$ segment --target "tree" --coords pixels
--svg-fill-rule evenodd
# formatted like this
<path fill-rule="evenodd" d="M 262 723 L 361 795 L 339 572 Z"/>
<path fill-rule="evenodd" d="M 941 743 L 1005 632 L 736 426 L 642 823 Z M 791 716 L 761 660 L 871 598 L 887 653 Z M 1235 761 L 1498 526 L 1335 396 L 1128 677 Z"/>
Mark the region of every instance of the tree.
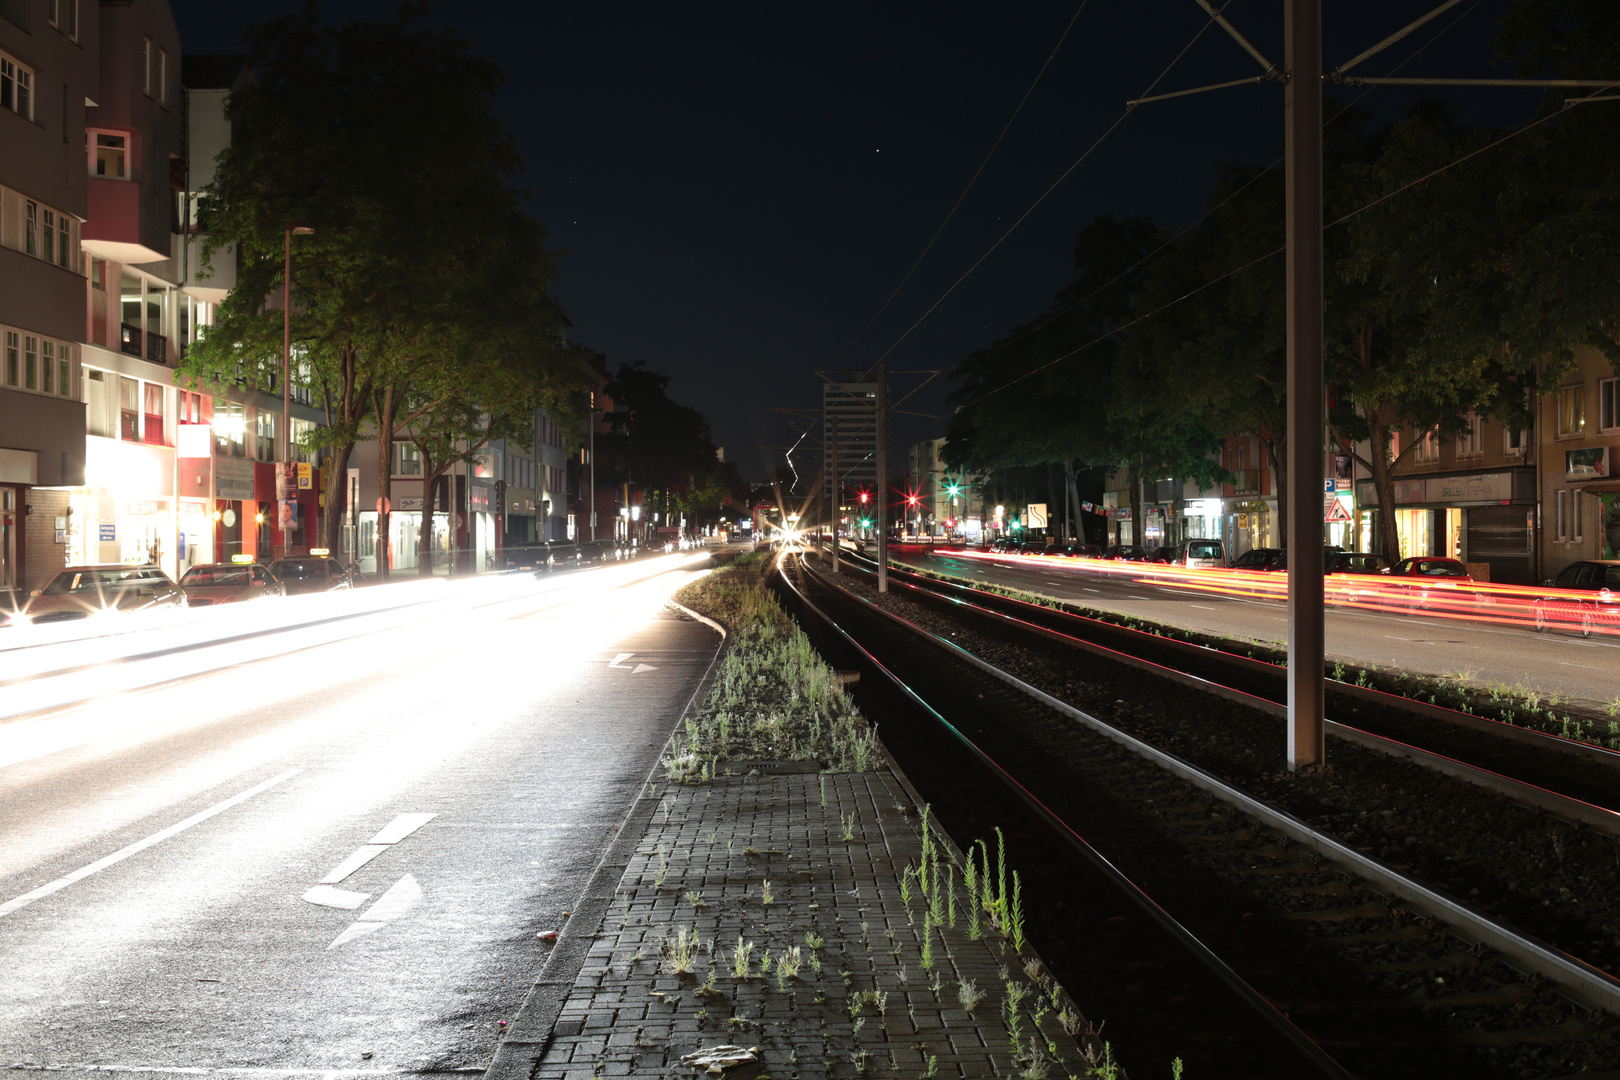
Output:
<path fill-rule="evenodd" d="M 323 545 L 336 549 L 348 457 L 370 420 L 379 440 L 379 473 L 386 477 L 391 438 L 402 414 L 414 422 L 428 402 L 442 402 L 451 416 L 476 406 L 460 397 L 463 380 L 450 369 L 488 363 L 497 369 L 470 383 L 485 386 L 513 369 L 513 358 L 466 350 L 467 344 L 549 331 L 561 322 L 553 304 L 535 301 L 553 271 L 538 224 L 525 221 L 510 181 L 521 166 L 512 137 L 494 114 L 494 95 L 504 80 L 494 65 L 470 55 L 466 41 L 415 25 L 425 9 L 406 6 L 394 22 L 324 28 L 311 8 L 255 27 L 248 35 L 257 82 L 233 94 L 226 108 L 236 136 L 218 161 L 215 181 L 201 194 L 208 232 L 203 259 L 234 244 L 239 257 L 238 286 L 221 306 L 215 326 L 188 354 L 181 370 L 191 381 L 236 381 L 265 388 L 280 386 L 284 230 L 293 223 L 310 226 L 314 235 L 296 238 L 292 280 L 295 381 L 312 389 L 326 414 L 326 425 L 305 441 L 304 450 L 325 450 Z M 529 269 L 514 290 L 527 302 L 515 313 L 502 276 L 526 261 Z M 527 345 L 543 358 L 547 338 L 531 338 Z M 491 327 L 491 315 L 514 321 Z"/>
<path fill-rule="evenodd" d="M 621 364 L 605 391 L 616 407 L 605 416 L 613 432 L 598 443 L 606 481 L 615 485 L 631 485 L 643 491 L 646 513 L 656 504 L 665 521 L 673 513 L 691 516 L 704 509 L 716 510 L 729 499 L 744 503 L 747 489 L 734 465 L 720 460 L 707 420 L 696 410 L 671 400 L 666 394 L 670 376 L 648 369 L 640 362 Z"/>

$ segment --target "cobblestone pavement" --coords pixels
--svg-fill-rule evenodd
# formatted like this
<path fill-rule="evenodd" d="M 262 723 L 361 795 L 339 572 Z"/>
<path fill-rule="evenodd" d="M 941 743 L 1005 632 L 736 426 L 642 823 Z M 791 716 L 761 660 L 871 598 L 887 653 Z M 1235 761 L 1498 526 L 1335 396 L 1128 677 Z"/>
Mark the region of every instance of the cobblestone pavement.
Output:
<path fill-rule="evenodd" d="M 650 787 L 642 795 L 643 836 L 624 835 L 624 870 L 596 925 L 571 924 L 564 935 L 583 956 L 549 1032 L 507 1048 L 505 1074 L 543 1080 L 698 1075 L 682 1055 L 729 1043 L 756 1051 L 759 1061 L 726 1069 L 727 1078 L 1085 1076 L 1081 1048 L 1057 1021 L 1061 997 L 1035 962 L 1027 963 L 986 923 L 975 941 L 959 867 L 940 866 L 955 889 L 933 889 L 938 919 L 925 955 L 924 930 L 929 902 L 907 869 L 922 861 L 920 821 L 899 780 L 888 771 L 858 774 L 785 773 L 762 769 L 697 787 Z M 971 1013 L 964 1008 L 960 984 L 966 979 L 984 996 Z M 562 945 L 540 982 L 566 977 Z M 738 978 L 738 948 L 746 955 L 748 978 Z"/>

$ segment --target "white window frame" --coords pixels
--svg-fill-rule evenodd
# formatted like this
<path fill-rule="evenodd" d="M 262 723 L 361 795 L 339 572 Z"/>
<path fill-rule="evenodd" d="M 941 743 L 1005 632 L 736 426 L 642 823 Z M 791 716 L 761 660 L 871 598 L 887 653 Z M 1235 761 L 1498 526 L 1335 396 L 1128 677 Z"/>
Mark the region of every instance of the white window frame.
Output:
<path fill-rule="evenodd" d="M 5 108 L 32 122 L 34 118 L 34 96 L 35 71 L 5 52 L 0 51 L 0 108 Z"/>
<path fill-rule="evenodd" d="M 1440 442 L 1437 428 L 1431 428 L 1418 437 L 1418 442 L 1413 452 L 1413 459 L 1415 463 L 1437 463 L 1440 459 Z"/>
<path fill-rule="evenodd" d="M 1555 538 L 1558 542 L 1567 542 L 1568 536 L 1568 508 L 1567 491 L 1560 489 L 1554 493 L 1555 510 L 1554 514 Z"/>
<path fill-rule="evenodd" d="M 61 0 L 48 0 L 48 21 L 51 26 L 60 29 L 60 12 Z"/>
<path fill-rule="evenodd" d="M 1458 435 L 1456 442 L 1456 456 L 1460 459 L 1474 458 L 1483 456 L 1484 447 L 1483 440 L 1482 419 L 1476 414 L 1469 417 L 1467 430 Z"/>
<path fill-rule="evenodd" d="M 1582 515 L 1584 499 L 1582 491 L 1576 490 L 1571 493 L 1571 513 L 1572 531 L 1571 542 L 1579 543 L 1584 540 L 1584 532 Z"/>
<path fill-rule="evenodd" d="M 1556 438 L 1561 439 L 1581 438 L 1585 433 L 1585 386 L 1583 382 L 1558 388 L 1554 398 L 1556 412 L 1555 421 Z M 1564 406 L 1566 395 L 1570 395 L 1573 404 L 1571 426 L 1566 430 L 1565 423 L 1565 410 Z"/>
<path fill-rule="evenodd" d="M 1620 379 L 1610 377 L 1599 381 L 1598 388 L 1598 425 L 1600 433 L 1609 433 L 1620 430 Z"/>
<path fill-rule="evenodd" d="M 132 137 L 129 132 L 109 129 L 88 128 L 87 133 L 88 175 L 102 178 L 128 180 L 131 176 Z M 122 172 L 115 176 L 98 172 L 101 137 L 119 139 L 122 143 Z"/>

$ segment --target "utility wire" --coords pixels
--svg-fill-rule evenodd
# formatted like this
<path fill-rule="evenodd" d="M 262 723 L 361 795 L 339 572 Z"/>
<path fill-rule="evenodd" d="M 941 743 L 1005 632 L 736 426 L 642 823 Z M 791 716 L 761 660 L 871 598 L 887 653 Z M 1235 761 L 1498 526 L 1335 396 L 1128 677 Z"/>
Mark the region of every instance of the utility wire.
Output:
<path fill-rule="evenodd" d="M 922 315 L 896 339 L 874 364 L 881 363 L 919 326 L 923 323 L 954 290 L 964 281 L 1047 199 L 1124 121 L 1134 110 L 1135 106 L 1128 105 L 1123 113 L 1055 180 L 1047 188 L 981 256 L 937 298 Z M 1227 4 L 1199 29 L 1184 47 L 1149 85 L 1141 96 L 1145 97 L 1152 92 L 1211 26 L 1217 25 L 1221 11 L 1234 0 L 1228 0 Z"/>
<path fill-rule="evenodd" d="M 945 217 L 919 255 L 890 295 L 868 322 L 829 362 L 829 366 L 835 363 L 860 340 L 900 293 L 954 216 L 997 150 L 1051 64 L 1089 0 L 1082 0 L 1044 63 L 993 144 Z"/>
<path fill-rule="evenodd" d="M 980 395 L 961 407 L 969 407 L 1100 343 L 1122 331 L 1143 322 L 1225 280 L 1286 251 L 1286 244 L 1224 273 L 1209 281 L 1156 308 L 1122 324 L 1060 356 L 1040 365 L 992 390 Z M 1574 106 L 1594 99 L 1620 85 L 1620 80 L 1616 80 L 1583 98 L 1576 99 L 1557 112 L 1549 114 L 1487 145 L 1470 152 L 1397 189 L 1390 192 L 1324 226 L 1324 231 L 1345 223 L 1364 212 L 1439 175 L 1511 140 L 1549 121 L 1568 114 Z"/>
<path fill-rule="evenodd" d="M 1220 202 L 1118 274 L 1083 297 L 1041 319 L 1037 323 L 1012 337 L 997 343 L 978 354 L 979 358 L 988 357 L 1047 327 L 1063 316 L 1085 304 L 1159 255 L 1200 225 L 1214 216 L 1285 161 L 1285 156 L 1280 155 Z M 1413 61 L 1464 18 L 1475 10 L 1483 0 L 1476 1 L 1389 71 L 1391 76 Z M 1362 92 L 1326 121 L 1323 128 L 1330 126 L 1362 101 L 1375 88 L 1367 85 Z"/>

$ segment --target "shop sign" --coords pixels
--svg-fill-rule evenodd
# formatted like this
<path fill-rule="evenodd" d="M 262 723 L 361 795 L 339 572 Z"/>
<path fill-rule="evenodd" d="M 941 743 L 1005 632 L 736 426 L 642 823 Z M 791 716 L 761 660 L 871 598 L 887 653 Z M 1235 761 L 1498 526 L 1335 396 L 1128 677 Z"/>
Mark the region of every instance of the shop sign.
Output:
<path fill-rule="evenodd" d="M 1566 467 L 1565 477 L 1572 479 L 1582 479 L 1605 478 L 1609 476 L 1608 447 L 1601 447 L 1571 450 L 1565 451 Z"/>
<path fill-rule="evenodd" d="M 242 460 L 224 458 L 215 460 L 215 498 L 231 501 L 251 500 L 255 499 L 255 489 L 253 467 L 252 463 Z"/>
<path fill-rule="evenodd" d="M 1393 482 L 1393 501 L 1398 504 L 1403 503 L 1420 503 L 1428 500 L 1428 481 L 1424 479 L 1414 480 L 1397 480 Z"/>
<path fill-rule="evenodd" d="M 469 508 L 475 511 L 488 511 L 490 502 L 489 497 L 489 488 L 475 485 L 469 488 Z"/>
<path fill-rule="evenodd" d="M 182 499 L 180 503 L 180 510 L 182 518 L 206 518 L 208 514 L 208 505 L 204 500 Z"/>
<path fill-rule="evenodd" d="M 153 500 L 127 500 L 126 505 L 126 515 L 139 517 L 156 516 L 159 512 L 159 507 L 157 502 Z"/>

